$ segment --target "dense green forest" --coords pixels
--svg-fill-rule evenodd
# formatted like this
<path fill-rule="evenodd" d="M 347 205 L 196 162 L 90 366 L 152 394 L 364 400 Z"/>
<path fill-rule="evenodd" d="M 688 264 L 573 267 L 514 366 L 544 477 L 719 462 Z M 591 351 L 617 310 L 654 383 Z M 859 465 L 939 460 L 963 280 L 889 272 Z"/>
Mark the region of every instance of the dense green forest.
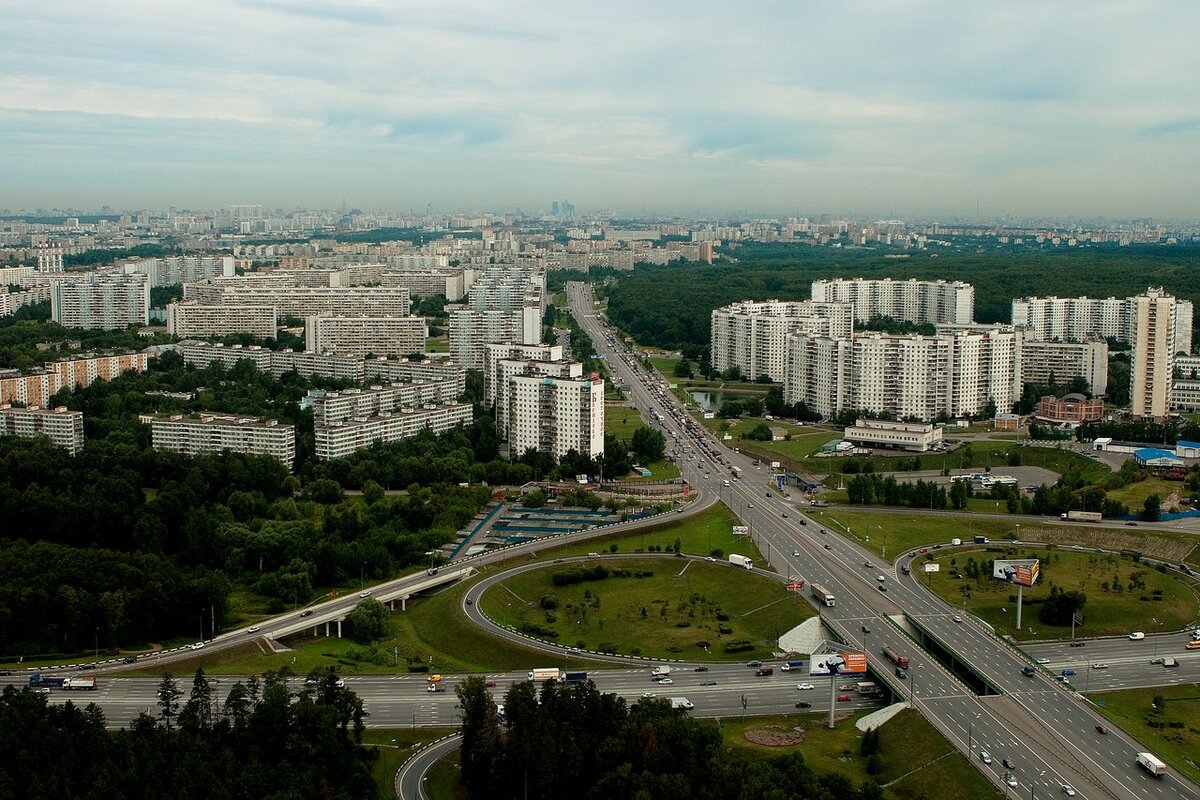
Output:
<path fill-rule="evenodd" d="M 165 332 L 149 339 L 140 336 L 133 330 L 94 330 L 70 329 L 51 321 L 49 301 L 22 307 L 11 315 L 0 317 L 0 369 L 30 370 L 42 364 L 77 353 L 92 351 L 140 350 L 150 345 L 170 341 Z M 78 341 L 81 345 L 76 348 L 66 346 L 67 341 Z M 51 343 L 56 346 L 40 349 L 36 345 Z"/>
<path fill-rule="evenodd" d="M 481 677 L 467 678 L 457 689 L 462 711 L 461 781 L 468 797 L 530 800 L 640 798 L 647 800 L 790 800 L 795 797 L 816 800 L 875 800 L 884 796 L 879 786 L 870 780 L 857 788 L 843 774 L 815 774 L 797 749 L 777 758 L 749 761 L 733 755 L 723 744 L 718 728 L 695 721 L 663 699 L 644 699 L 631 706 L 614 694 L 601 694 L 592 683 L 545 684 L 539 696 L 534 683 L 515 683 L 505 695 L 502 719 Z M 867 752 L 879 739 L 866 735 L 863 754 L 876 758 L 885 757 L 877 751 Z"/>
<path fill-rule="evenodd" d="M 370 770 L 378 751 L 361 746 L 362 702 L 349 690 L 338 687 L 330 675 L 319 686 L 292 693 L 282 675 L 272 674 L 236 683 L 222 699 L 213 684 L 199 671 L 187 689 L 166 676 L 159 684 L 157 718 L 143 714 L 127 728 L 108 732 L 103 714 L 96 705 L 49 704 L 45 696 L 6 685 L 0 697 L 0 728 L 7 736 L 6 754 L 0 765 L 0 800 L 146 798 L 179 798 L 239 800 L 322 798 L 329 800 L 373 800 L 379 796 Z"/>
<path fill-rule="evenodd" d="M 675 349 L 703 350 L 710 341 L 710 310 L 735 301 L 772 299 L 797 300 L 810 299 L 813 279 L 847 277 L 963 280 L 975 286 L 975 318 L 982 323 L 1010 321 L 1012 298 L 1031 295 L 1122 297 L 1142 292 L 1149 285 L 1161 285 L 1180 298 L 1200 303 L 1200 247 L 1092 247 L 1068 251 L 1017 253 L 1011 251 L 970 253 L 921 251 L 897 259 L 894 251 L 867 249 L 836 249 L 793 244 L 747 244 L 723 252 L 738 263 L 699 264 L 679 263 L 663 266 L 640 265 L 632 272 L 623 272 L 605 291 L 609 301 L 609 318 L 641 343 Z"/>

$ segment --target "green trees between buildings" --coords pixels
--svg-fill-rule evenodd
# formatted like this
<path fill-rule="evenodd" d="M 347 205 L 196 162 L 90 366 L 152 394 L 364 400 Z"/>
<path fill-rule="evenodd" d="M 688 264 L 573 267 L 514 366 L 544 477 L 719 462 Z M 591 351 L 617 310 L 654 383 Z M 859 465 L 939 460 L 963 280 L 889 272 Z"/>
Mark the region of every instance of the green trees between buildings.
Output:
<path fill-rule="evenodd" d="M 281 675 L 270 674 L 235 684 L 221 703 L 213 684 L 199 671 L 186 693 L 168 675 L 160 683 L 159 718 L 143 714 L 127 728 L 106 732 L 104 715 L 96 705 L 50 704 L 44 696 L 7 685 L 0 696 L 0 729 L 9 734 L 0 796 L 11 798 L 78 798 L 82 800 L 170 797 L 187 800 L 321 797 L 333 800 L 374 800 L 378 793 L 370 771 L 377 751 L 359 746 L 362 730 L 362 704 L 350 690 L 337 688 L 332 681 L 293 697 Z"/>
<path fill-rule="evenodd" d="M 646 426 L 642 426 L 633 431 L 630 441 L 630 453 L 642 463 L 651 463 L 661 459 L 666 445 L 664 436 L 661 431 Z"/>
<path fill-rule="evenodd" d="M 461 782 L 469 798 L 521 798 L 525 800 L 639 798 L 650 800 L 787 800 L 800 797 L 876 800 L 884 795 L 873 781 L 857 787 L 841 774 L 818 775 L 808 766 L 798 749 L 777 758 L 747 761 L 730 754 L 716 728 L 693 720 L 663 699 L 644 699 L 631 706 L 615 695 L 600 693 L 592 683 L 561 685 L 554 681 L 538 689 L 532 682 L 514 684 L 505 695 L 502 719 L 481 678 L 472 676 L 456 688 L 462 712 Z"/>

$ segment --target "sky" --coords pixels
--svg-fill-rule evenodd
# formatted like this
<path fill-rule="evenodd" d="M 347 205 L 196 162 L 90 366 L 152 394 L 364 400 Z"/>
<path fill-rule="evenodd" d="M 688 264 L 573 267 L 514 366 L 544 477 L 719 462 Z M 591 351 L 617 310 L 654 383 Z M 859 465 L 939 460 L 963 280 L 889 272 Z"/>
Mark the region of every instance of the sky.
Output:
<path fill-rule="evenodd" d="M 545 211 L 553 200 L 569 200 L 580 210 L 691 215 L 832 213 L 896 218 L 1025 216 L 1200 219 L 1200 2 L 873 1 L 869 2 L 613 0 L 604 3 L 383 0 L 48 0 L 40 3 L 0 0 L 0 208 L 218 208 L 243 202 L 271 207 Z"/>

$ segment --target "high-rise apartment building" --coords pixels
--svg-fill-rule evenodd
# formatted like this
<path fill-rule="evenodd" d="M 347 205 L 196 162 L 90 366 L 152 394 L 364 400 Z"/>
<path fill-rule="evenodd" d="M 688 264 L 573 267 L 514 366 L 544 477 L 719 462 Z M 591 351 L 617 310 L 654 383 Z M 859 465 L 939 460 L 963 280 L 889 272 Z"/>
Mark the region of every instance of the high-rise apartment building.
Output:
<path fill-rule="evenodd" d="M 1108 346 L 1105 340 L 1095 340 L 1079 342 L 1045 341 L 1025 339 L 1022 344 L 1022 383 L 1048 384 L 1052 376 L 1057 384 L 1066 385 L 1075 377 L 1083 377 L 1088 383 L 1090 392 L 1100 396 L 1107 392 Z"/>
<path fill-rule="evenodd" d="M 232 277 L 235 273 L 235 258 L 231 256 L 179 256 L 130 260 L 122 264 L 123 271 L 128 274 L 137 273 L 146 274 L 152 287 L 168 286 L 195 282 L 214 277 Z"/>
<path fill-rule="evenodd" d="M 434 433 L 442 433 L 457 426 L 470 423 L 472 419 L 472 405 L 463 403 L 455 403 L 401 409 L 366 417 L 355 417 L 318 426 L 314 429 L 315 453 L 318 458 L 329 459 L 345 457 L 359 449 L 369 447 L 377 442 L 392 442 L 415 436 L 428 429 Z"/>
<path fill-rule="evenodd" d="M 1134 417 L 1157 420 L 1165 419 L 1169 410 L 1175 356 L 1179 341 L 1176 330 L 1177 319 L 1175 298 L 1158 289 L 1149 289 L 1145 294 L 1131 298 L 1130 327 L 1133 348 L 1130 381 L 1131 412 Z"/>
<path fill-rule="evenodd" d="M 425 318 L 417 316 L 394 317 L 317 315 L 308 317 L 305 324 L 306 350 L 316 352 L 327 352 L 364 357 L 368 355 L 401 357 L 424 352 L 428 331 Z"/>
<path fill-rule="evenodd" d="M 57 242 L 50 242 L 39 245 L 36 249 L 37 272 L 41 274 L 55 274 L 64 272 L 63 253 L 61 245 Z"/>
<path fill-rule="evenodd" d="M 1097 338 L 1111 338 L 1135 344 L 1138 298 L 1166 296 L 1161 288 L 1150 288 L 1142 295 L 1125 298 L 1090 298 L 1028 297 L 1013 299 L 1012 314 L 1013 325 L 1026 331 L 1027 338 L 1046 341 L 1084 341 Z M 1190 301 L 1171 298 L 1175 337 L 1171 346 L 1176 353 L 1190 353 L 1192 348 L 1193 307 Z"/>
<path fill-rule="evenodd" d="M 919 324 L 960 324 L 973 322 L 974 308 L 974 289 L 972 285 L 957 281 L 931 281 L 853 278 L 818 280 L 812 283 L 811 298 L 814 302 L 831 303 L 850 303 L 854 308 L 855 321 L 867 322 L 876 317 L 884 317 Z"/>
<path fill-rule="evenodd" d="M 604 380 L 594 375 L 589 378 L 561 378 L 537 375 L 520 375 L 509 378 L 509 418 L 508 431 L 510 451 L 517 458 L 530 448 L 560 458 L 571 450 L 593 459 L 604 453 Z"/>
<path fill-rule="evenodd" d="M 711 363 L 714 369 L 721 372 L 736 366 L 749 381 L 765 375 L 776 381 L 784 381 L 787 370 L 786 336 L 796 331 L 835 338 L 848 338 L 853 334 L 854 310 L 851 304 L 806 301 L 794 302 L 770 300 L 760 302 L 746 301 L 715 309 L 711 315 Z"/>
<path fill-rule="evenodd" d="M 132 325 L 145 326 L 149 320 L 149 279 L 143 274 L 126 275 L 110 272 L 89 273 L 86 280 L 57 282 L 51 286 L 50 293 L 52 319 L 65 327 L 72 328 L 118 330 Z"/>
<path fill-rule="evenodd" d="M 275 307 L 270 305 L 202 305 L 192 300 L 167 304 L 167 332 L 180 338 L 220 336 L 243 333 L 263 338 L 275 338 L 278 331 L 278 316 Z"/>
<path fill-rule="evenodd" d="M 523 320 L 521 312 L 512 312 L 500 310 L 479 311 L 474 309 L 455 309 L 449 313 L 449 342 L 451 356 L 467 369 L 482 369 L 484 365 L 484 353 L 487 344 L 498 343 L 537 344 L 540 340 L 540 317 L 530 326 L 531 320 Z"/>

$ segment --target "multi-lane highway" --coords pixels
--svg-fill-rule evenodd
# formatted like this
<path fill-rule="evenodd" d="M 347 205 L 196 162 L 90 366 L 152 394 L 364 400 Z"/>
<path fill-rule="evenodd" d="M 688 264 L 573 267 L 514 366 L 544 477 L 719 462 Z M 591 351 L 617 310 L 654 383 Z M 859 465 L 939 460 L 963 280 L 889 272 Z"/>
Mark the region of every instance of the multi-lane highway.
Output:
<path fill-rule="evenodd" d="M 876 660 L 883 639 L 905 649 L 911 660 L 906 683 L 916 706 L 1004 790 L 1002 758 L 1011 758 L 1017 765 L 1018 789 L 1056 793 L 1068 782 L 1084 797 L 1159 797 L 1200 798 L 1196 785 L 1172 772 L 1164 781 L 1151 779 L 1133 763 L 1139 746 L 1119 732 L 1098 734 L 1099 716 L 1067 686 L 1041 674 L 1030 677 L 1021 674 L 1029 659 L 968 619 L 955 620 L 956 611 L 919 586 L 914 577 L 883 573 L 872 563 L 873 555 L 845 538 L 826 534 L 816 518 L 804 515 L 769 485 L 765 473 L 746 458 L 721 446 L 714 437 L 685 415 L 678 401 L 607 332 L 596 317 L 589 286 L 567 285 L 572 312 L 641 411 L 659 410 L 668 435 L 682 446 L 681 468 L 692 485 L 719 495 L 749 527 L 757 545 L 776 570 L 821 583 L 835 594 L 836 605 L 820 611 L 851 642 L 862 643 Z M 997 698 L 980 699 L 939 663 L 914 646 L 901 629 L 916 624 L 1004 694 Z M 979 755 L 984 750 L 993 757 L 992 764 L 983 764 Z M 731 477 L 734 465 L 742 471 L 742 480 Z"/>

